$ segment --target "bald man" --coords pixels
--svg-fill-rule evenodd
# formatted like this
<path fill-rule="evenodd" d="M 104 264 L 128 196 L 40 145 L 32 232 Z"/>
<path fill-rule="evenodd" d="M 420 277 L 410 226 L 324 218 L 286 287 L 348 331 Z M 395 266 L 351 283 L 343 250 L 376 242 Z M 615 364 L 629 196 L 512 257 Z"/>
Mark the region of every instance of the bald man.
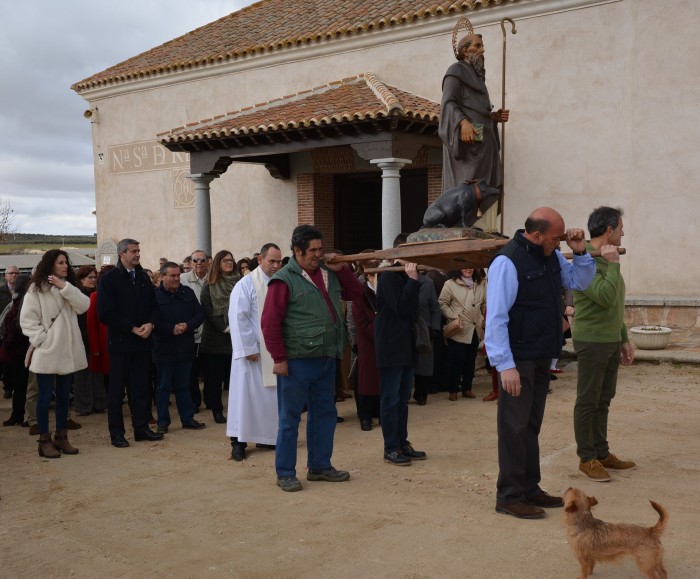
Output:
<path fill-rule="evenodd" d="M 536 209 L 526 220 L 524 230 L 518 230 L 511 241 L 496 256 L 488 271 L 487 310 L 485 345 L 491 365 L 499 372 L 499 402 L 497 420 L 499 467 L 496 508 L 497 512 L 525 519 L 538 519 L 545 516 L 544 508 L 562 507 L 562 498 L 551 496 L 540 488 L 539 433 L 543 418 L 550 377 L 549 370 L 551 359 L 559 357 L 562 343 L 562 289 L 585 290 L 591 282 L 596 272 L 595 260 L 587 253 L 583 229 L 566 229 L 562 216 L 552 208 Z M 569 263 L 557 249 L 564 239 L 574 253 L 573 263 Z"/>

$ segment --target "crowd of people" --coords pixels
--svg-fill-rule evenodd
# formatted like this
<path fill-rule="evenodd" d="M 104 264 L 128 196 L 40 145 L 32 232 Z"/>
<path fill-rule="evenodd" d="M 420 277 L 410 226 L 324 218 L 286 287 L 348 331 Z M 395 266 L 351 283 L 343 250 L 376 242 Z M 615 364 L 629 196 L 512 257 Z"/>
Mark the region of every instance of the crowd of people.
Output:
<path fill-rule="evenodd" d="M 574 419 L 582 473 L 596 481 L 611 480 L 606 469 L 628 469 L 636 466 L 608 452 L 607 413 L 615 388 L 617 363 L 630 364 L 634 355 L 622 322 L 624 291 L 616 252 L 622 237 L 621 211 L 599 207 L 589 219 L 590 245 L 581 229 L 565 230 L 562 217 L 551 208 L 536 210 L 494 260 L 488 272 L 467 268 L 452 272 L 421 272 L 415 263 L 400 261 L 382 264 L 368 260 L 347 264 L 324 250 L 322 232 L 310 225 L 299 225 L 292 233 L 289 259 L 275 243 L 266 243 L 253 258 L 238 259 L 226 248 L 211 256 L 199 249 L 179 263 L 162 257 L 156 276 L 140 265 L 140 242 L 127 238 L 119 241 L 117 265 L 72 267 L 64 250 L 47 250 L 30 278 L 10 266 L 0 296 L 9 295 L 0 322 L 4 389 L 13 399 L 11 417 L 2 424 L 30 426 L 30 434 L 39 436 L 38 455 L 51 459 L 80 452 L 68 441 L 68 430 L 81 427 L 70 416 L 70 401 L 79 416 L 106 412 L 111 444 L 118 449 L 130 446 L 124 422 L 124 405 L 127 401 L 134 441 L 160 441 L 171 428 L 171 394 L 183 429 L 200 430 L 208 426 L 200 417 L 202 404 L 211 412 L 214 424 L 225 424 L 233 461 L 245 460 L 248 444 L 274 450 L 278 486 L 286 492 L 302 490 L 296 469 L 298 428 L 306 412 L 307 481 L 344 482 L 351 474 L 332 465 L 337 401 L 347 398 L 348 377 L 354 393 L 360 429 L 368 431 L 378 418 L 384 440 L 383 459 L 390 465 L 405 466 L 428 457 L 408 440 L 408 416 L 411 393 L 419 407 L 427 403 L 428 395 L 443 392 L 450 401 L 475 398 L 472 389 L 478 350 L 485 346 L 495 387 L 483 400 L 498 401 L 498 440 L 499 470 L 496 511 L 522 518 L 544 517 L 543 508 L 562 506 L 561 500 L 540 489 L 538 437 L 554 361 L 560 354 L 564 329 L 564 288 L 574 290 L 579 331 L 574 329 L 574 347 L 583 361 Z M 575 251 L 572 264 L 557 249 L 563 240 Z M 51 435 L 49 408 L 55 401 L 55 430 Z M 596 248 L 602 256 L 594 260 L 587 250 Z M 222 391 L 229 390 L 226 417 Z M 610 326 L 608 333 L 598 331 L 602 323 Z M 401 234 L 394 245 L 406 242 Z"/>

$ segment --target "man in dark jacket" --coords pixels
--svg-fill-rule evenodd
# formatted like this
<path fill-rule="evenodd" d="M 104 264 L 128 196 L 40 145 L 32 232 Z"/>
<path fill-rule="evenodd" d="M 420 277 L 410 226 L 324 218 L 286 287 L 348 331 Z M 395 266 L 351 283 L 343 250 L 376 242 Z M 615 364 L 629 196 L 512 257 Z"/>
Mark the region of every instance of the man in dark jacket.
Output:
<path fill-rule="evenodd" d="M 379 275 L 377 294 L 377 314 L 374 324 L 377 365 L 380 371 L 380 408 L 381 424 L 384 441 L 384 458 L 386 462 L 400 466 L 410 465 L 412 460 L 422 460 L 426 458 L 425 452 L 415 450 L 407 439 L 408 403 L 411 392 L 416 354 L 413 336 L 413 322 L 418 318 L 420 284 L 418 280 L 417 264 L 413 263 L 404 263 L 405 272 L 384 272 Z"/>
<path fill-rule="evenodd" d="M 171 389 L 175 392 L 178 411 L 183 429 L 203 429 L 207 425 L 194 419 L 194 407 L 189 391 L 189 383 L 190 369 L 195 356 L 195 331 L 202 324 L 204 317 L 203 311 L 193 290 L 180 283 L 180 268 L 175 262 L 166 262 L 161 267 L 161 284 L 155 291 L 155 307 L 152 320 L 153 326 L 153 348 L 152 357 L 157 370 L 157 378 L 155 398 L 158 417 L 158 433 L 167 433 L 170 424 L 169 401 Z"/>
<path fill-rule="evenodd" d="M 595 273 L 595 261 L 586 251 L 584 232 L 580 229 L 566 229 L 562 216 L 552 208 L 543 207 L 534 211 L 526 220 L 524 230 L 518 230 L 512 240 L 502 248 L 489 267 L 489 284 L 487 288 L 487 315 L 485 333 L 486 348 L 491 364 L 499 373 L 499 397 L 497 421 L 499 469 L 497 488 L 496 511 L 524 519 L 537 519 L 545 516 L 544 508 L 563 507 L 563 498 L 548 495 L 539 485 L 541 479 L 538 437 L 543 420 L 550 378 L 549 369 L 552 358 L 559 356 L 562 344 L 562 288 L 586 290 Z M 573 263 L 569 263 L 557 249 L 563 239 L 574 252 Z"/>
<path fill-rule="evenodd" d="M 112 446 L 119 448 L 129 447 L 126 439 L 122 407 L 125 386 L 130 387 L 130 399 L 132 419 L 135 440 L 161 440 L 164 434 L 154 432 L 148 427 L 151 405 L 150 367 L 151 357 L 151 334 L 153 327 L 151 320 L 155 304 L 153 287 L 150 279 L 141 266 L 139 242 L 132 239 L 122 239 L 117 246 L 119 260 L 115 269 L 111 270 L 101 277 L 97 295 L 98 317 L 108 328 L 108 349 L 110 356 L 110 382 L 108 396 L 108 422 Z"/>

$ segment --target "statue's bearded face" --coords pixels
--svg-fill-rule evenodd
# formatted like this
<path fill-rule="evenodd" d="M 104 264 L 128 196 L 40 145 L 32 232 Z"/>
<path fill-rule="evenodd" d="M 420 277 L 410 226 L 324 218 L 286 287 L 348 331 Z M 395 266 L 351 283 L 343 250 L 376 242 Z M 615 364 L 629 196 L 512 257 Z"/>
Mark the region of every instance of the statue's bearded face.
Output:
<path fill-rule="evenodd" d="M 485 69 L 484 46 L 482 39 L 479 35 L 471 35 L 468 37 L 469 43 L 465 50 L 465 60 L 471 63 L 477 73 L 481 78 L 485 78 Z"/>

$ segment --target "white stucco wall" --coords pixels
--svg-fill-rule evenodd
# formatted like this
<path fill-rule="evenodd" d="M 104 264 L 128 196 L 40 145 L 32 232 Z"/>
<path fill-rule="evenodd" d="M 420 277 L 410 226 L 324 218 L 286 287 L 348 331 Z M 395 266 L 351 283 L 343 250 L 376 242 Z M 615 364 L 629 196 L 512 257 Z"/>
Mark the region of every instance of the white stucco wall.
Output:
<path fill-rule="evenodd" d="M 622 261 L 629 294 L 699 296 L 698 269 L 687 256 L 700 248 L 695 232 L 700 213 L 696 190 L 700 187 L 700 167 L 695 149 L 700 137 L 700 63 L 696 56 L 700 43 L 690 23 L 698 21 L 698 4 L 691 1 L 622 0 L 612 3 L 517 20 L 517 35 L 508 34 L 507 105 L 512 111 L 507 130 L 505 231 L 511 235 L 533 208 L 547 204 L 561 211 L 569 226 L 583 227 L 592 208 L 604 204 L 623 207 L 628 254 Z M 357 48 L 362 41 L 337 43 L 347 48 L 346 52 L 249 69 L 222 76 L 99 99 L 90 105 L 99 107 L 99 122 L 94 131 L 95 154 L 106 153 L 110 145 L 154 140 L 158 132 L 370 70 L 386 83 L 440 102 L 442 74 L 453 60 L 450 32 L 377 47 Z M 108 163 L 96 166 L 98 238 L 132 236 L 142 241 L 144 265 L 155 265 L 160 255 L 180 259 L 194 247 L 194 209 L 174 207 L 171 171 L 110 174 Z M 212 217 L 213 251 L 226 247 L 238 257 L 255 251 L 263 242 L 274 241 L 285 249 L 296 220 L 296 181 L 275 181 L 263 167 L 234 165 L 212 184 Z M 502 39 L 500 25 L 479 26 L 486 45 L 487 81 L 493 102 L 500 106 Z M 498 18 L 509 15 L 507 10 L 498 10 Z M 295 49 L 294 56 L 304 56 L 304 49 Z"/>

